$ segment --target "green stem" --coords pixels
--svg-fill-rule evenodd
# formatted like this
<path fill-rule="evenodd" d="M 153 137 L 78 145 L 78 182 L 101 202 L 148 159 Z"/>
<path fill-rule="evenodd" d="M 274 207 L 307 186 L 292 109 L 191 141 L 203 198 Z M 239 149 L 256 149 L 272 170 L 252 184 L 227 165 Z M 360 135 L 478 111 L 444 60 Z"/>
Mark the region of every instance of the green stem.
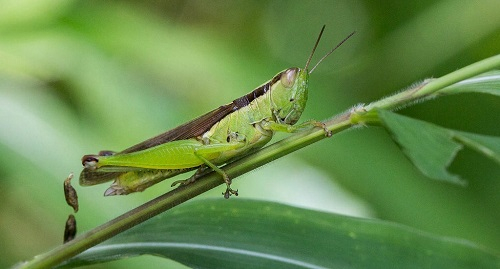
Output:
<path fill-rule="evenodd" d="M 438 79 L 434 79 L 427 83 L 425 82 L 422 84 L 386 98 L 380 100 L 370 104 L 365 109 L 369 111 L 375 109 L 388 109 L 390 110 L 395 109 L 401 106 L 405 106 L 413 102 L 429 96 L 448 86 L 463 80 L 480 74 L 493 69 L 500 67 L 500 54 L 499 54 L 475 63 L 441 77 Z"/>
<path fill-rule="evenodd" d="M 182 186 L 156 198 L 102 225 L 77 237 L 73 240 L 18 266 L 20 268 L 46 268 L 58 265 L 91 247 L 96 245 L 113 236 L 188 200 L 196 196 L 224 183 L 221 177 L 215 173 L 211 173 L 186 186 Z M 482 73 L 492 69 L 500 67 L 500 55 L 496 55 L 461 69 L 425 84 L 404 91 L 365 106 L 358 106 L 324 122 L 327 128 L 334 134 L 359 124 L 371 124 L 377 122 L 376 109 L 393 109 L 405 105 L 411 104 L 440 90 L 449 85 Z M 225 166 L 223 168 L 230 178 L 234 178 L 278 158 L 325 138 L 324 130 L 316 129 L 306 132 L 298 133 L 264 148 L 252 154 Z"/>

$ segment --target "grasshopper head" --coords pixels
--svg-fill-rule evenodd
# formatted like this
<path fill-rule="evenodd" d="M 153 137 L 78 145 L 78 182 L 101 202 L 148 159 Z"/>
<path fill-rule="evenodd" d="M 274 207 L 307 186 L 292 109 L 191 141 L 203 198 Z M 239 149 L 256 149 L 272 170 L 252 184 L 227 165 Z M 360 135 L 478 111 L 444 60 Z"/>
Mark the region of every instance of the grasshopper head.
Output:
<path fill-rule="evenodd" d="M 307 100 L 308 90 L 308 81 L 309 75 L 307 70 L 294 67 L 287 69 L 282 72 L 279 80 L 273 85 L 274 87 L 271 92 L 271 96 L 273 107 L 273 111 L 276 118 L 277 122 L 293 125 L 298 121 L 303 111 L 304 111 Z"/>
<path fill-rule="evenodd" d="M 308 70 L 309 65 L 323 33 L 325 26 L 323 26 L 316 42 L 304 68 L 302 69 L 294 67 L 285 70 L 278 75 L 279 79 L 272 86 L 271 97 L 273 113 L 277 122 L 293 125 L 298 121 L 303 111 L 304 111 L 307 100 L 308 88 L 308 80 L 309 76 L 319 64 L 356 32 L 353 32 L 342 41 L 319 60 L 314 67 Z"/>

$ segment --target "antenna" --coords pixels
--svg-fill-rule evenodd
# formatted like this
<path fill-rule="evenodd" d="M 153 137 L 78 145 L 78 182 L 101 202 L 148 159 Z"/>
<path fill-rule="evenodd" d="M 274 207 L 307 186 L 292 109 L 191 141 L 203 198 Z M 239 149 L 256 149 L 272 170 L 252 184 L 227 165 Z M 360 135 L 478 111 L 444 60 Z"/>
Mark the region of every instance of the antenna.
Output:
<path fill-rule="evenodd" d="M 316 42 L 310 55 L 306 63 L 304 70 L 308 70 L 307 69 L 313 56 L 318 45 L 324 30 L 326 26 L 327 25 L 323 25 L 323 26 L 318 37 Z"/>
<path fill-rule="evenodd" d="M 309 71 L 309 74 L 311 74 L 318 65 L 326 58 L 331 54 L 346 41 L 352 36 L 355 34 L 355 31 L 354 31 L 345 38 L 331 50 L 319 60 L 317 64 Z M 313 50 L 313 54 L 315 50 L 325 26 L 323 26 L 319 37 Z M 306 69 L 312 57 L 312 53 L 306 65 Z"/>

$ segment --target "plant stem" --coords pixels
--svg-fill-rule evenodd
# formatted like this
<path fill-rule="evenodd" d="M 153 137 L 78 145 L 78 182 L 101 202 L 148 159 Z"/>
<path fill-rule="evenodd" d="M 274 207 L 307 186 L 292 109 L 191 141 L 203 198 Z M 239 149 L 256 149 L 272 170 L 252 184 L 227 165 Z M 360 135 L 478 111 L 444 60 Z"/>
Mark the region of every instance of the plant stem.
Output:
<path fill-rule="evenodd" d="M 390 110 L 395 109 L 401 106 L 405 106 L 413 102 L 431 95 L 446 87 L 458 82 L 496 68 L 500 68 L 500 54 L 499 54 L 475 63 L 441 77 L 438 79 L 434 79 L 427 83 L 424 80 L 424 84 L 404 91 L 399 93 L 372 103 L 364 108 L 369 111 L 375 109 L 388 109 Z"/>
<path fill-rule="evenodd" d="M 89 248 L 98 244 L 138 224 L 215 187 L 224 183 L 221 177 L 215 173 L 210 173 L 198 179 L 194 182 L 186 186 L 182 186 L 156 198 L 124 214 L 75 238 L 75 239 L 48 252 L 37 256 L 30 261 L 19 265 L 19 268 L 46 268 L 58 265 Z M 411 104 L 434 93 L 447 86 L 482 73 L 492 69 L 500 67 L 500 55 L 496 55 L 451 73 L 442 77 L 406 90 L 394 95 L 372 103 L 366 106 L 358 106 L 324 122 L 327 128 L 334 134 L 359 124 L 371 124 L 378 123 L 376 109 L 392 109 Z M 325 138 L 325 132 L 321 128 L 309 131 L 298 133 L 264 148 L 252 154 L 227 165 L 222 168 L 229 177 L 233 179 L 271 161 Z"/>

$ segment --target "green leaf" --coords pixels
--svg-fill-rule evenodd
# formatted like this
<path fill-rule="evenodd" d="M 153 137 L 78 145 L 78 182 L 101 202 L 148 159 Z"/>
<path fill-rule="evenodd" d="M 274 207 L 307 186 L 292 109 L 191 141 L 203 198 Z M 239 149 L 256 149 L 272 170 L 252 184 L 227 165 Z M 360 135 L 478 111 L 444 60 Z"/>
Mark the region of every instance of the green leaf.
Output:
<path fill-rule="evenodd" d="M 376 220 L 355 218 L 297 208 L 274 203 L 234 199 L 230 201 L 216 199 L 191 202 L 158 216 L 99 245 L 88 250 L 67 262 L 64 266 L 75 266 L 96 263 L 139 255 L 148 254 L 169 258 L 191 267 L 200 268 L 392 268 L 497 268 L 500 264 L 500 256 L 470 242 L 430 234 L 397 224 Z"/>
<path fill-rule="evenodd" d="M 474 134 L 463 132 L 455 132 L 455 139 L 459 141 L 463 144 L 480 153 L 490 158 L 500 164 L 500 137 L 495 137 L 482 135 Z"/>
<path fill-rule="evenodd" d="M 500 96 L 500 70 L 495 70 L 493 71 L 487 72 L 477 76 L 462 81 L 447 87 L 441 90 L 437 93 L 438 95 L 443 94 L 452 94 L 472 92 L 492 94 L 495 95 Z"/>
<path fill-rule="evenodd" d="M 420 169 L 422 173 L 431 178 L 443 180 L 459 184 L 465 184 L 457 175 L 450 174 L 446 169 L 462 146 L 462 145 L 454 141 L 452 134 L 444 129 L 432 124 L 402 116 L 385 110 L 378 111 L 380 118 L 391 133 L 396 142 L 402 147 L 402 149 L 409 159 Z"/>
<path fill-rule="evenodd" d="M 466 146 L 492 159 L 500 164 L 500 137 L 494 137 L 463 132 L 448 129 L 426 122 L 399 115 L 385 110 L 379 110 L 378 114 L 385 126 L 393 136 L 394 140 L 399 144 L 408 157 L 422 173 L 429 177 L 434 179 L 443 180 L 459 184 L 464 184 L 464 182 L 459 176 L 449 173 L 446 169 L 455 157 L 459 150 Z"/>

